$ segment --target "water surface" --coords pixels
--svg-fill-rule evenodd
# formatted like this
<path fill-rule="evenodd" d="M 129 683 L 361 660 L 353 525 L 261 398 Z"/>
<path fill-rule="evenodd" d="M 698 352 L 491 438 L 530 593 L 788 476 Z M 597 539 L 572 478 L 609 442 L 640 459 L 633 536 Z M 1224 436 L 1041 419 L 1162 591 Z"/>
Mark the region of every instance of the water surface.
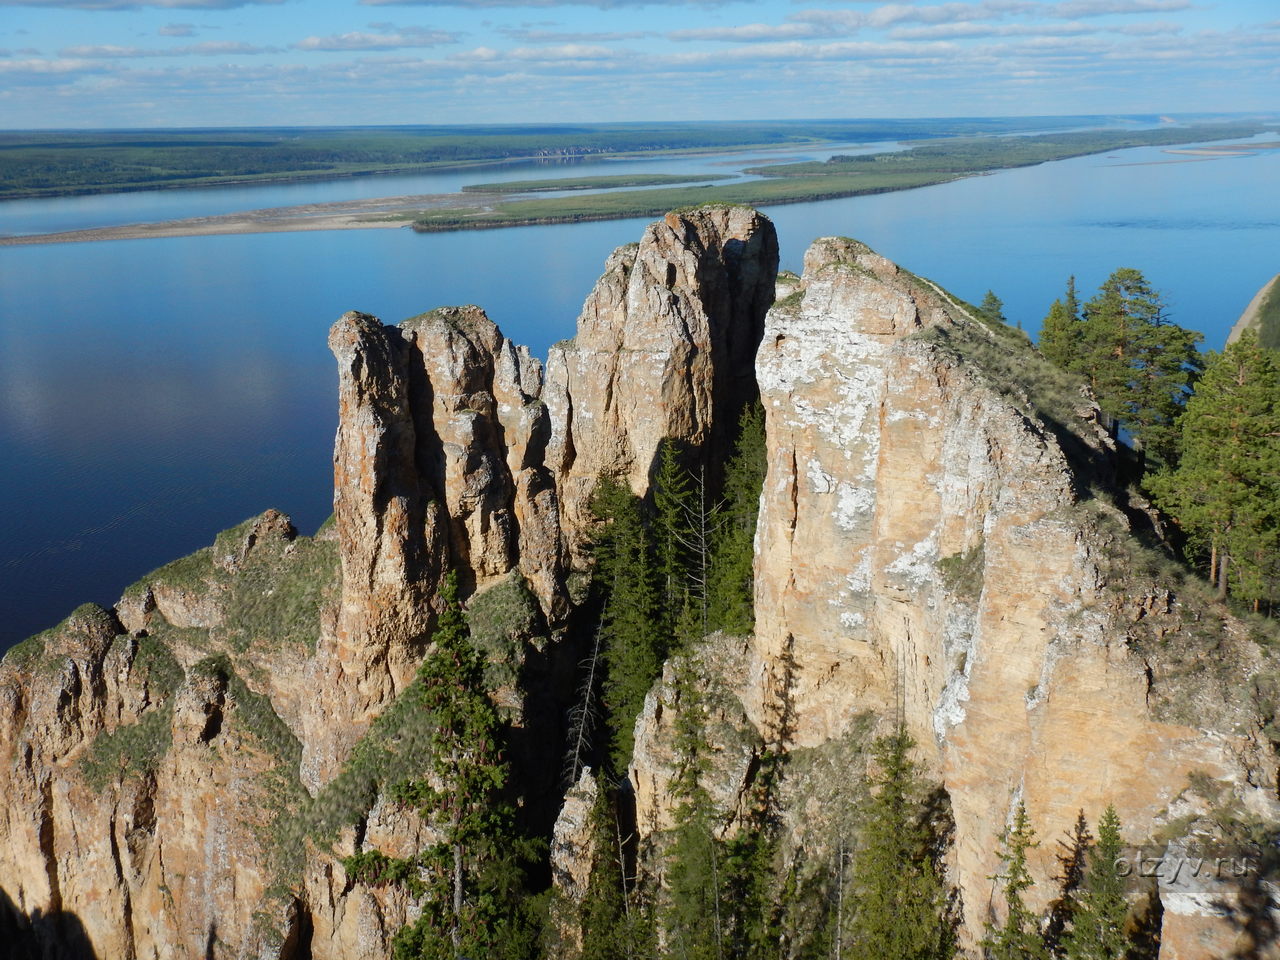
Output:
<path fill-rule="evenodd" d="M 543 355 L 551 342 L 571 335 L 579 307 L 613 247 L 639 238 L 645 219 L 448 234 L 372 230 L 204 237 L 5 248 L 0 254 L 0 463 L 0 648 L 52 623 L 83 601 L 113 602 L 128 583 L 168 560 L 209 543 L 216 532 L 272 505 L 290 514 L 309 533 L 330 513 L 337 374 L 325 344 L 328 327 L 346 309 L 361 309 L 393 322 L 441 304 L 479 303 L 509 335 Z M 805 246 L 818 235 L 851 235 L 972 302 L 992 288 L 1005 302 L 1009 318 L 1032 331 L 1073 272 L 1086 298 L 1115 267 L 1137 267 L 1164 293 L 1174 321 L 1203 331 L 1215 348 L 1258 288 L 1280 268 L 1280 151 L 1182 164 L 1156 148 L 1029 167 L 908 192 L 767 209 L 779 227 L 784 266 L 799 270 Z M 248 200 L 229 189 L 18 202 L 0 205 L 0 233 L 196 215 L 210 203 L 242 204 L 229 210 L 312 201 L 303 199 Z M 245 189 L 333 199 L 445 188 L 391 185 L 392 177 Z M 698 172 L 731 172 L 763 154 L 697 156 Z M 635 161 L 646 172 L 684 172 L 690 160 Z M 493 168 L 467 172 L 465 182 L 500 179 Z M 542 168 L 502 171 L 508 179 L 547 175 Z"/>

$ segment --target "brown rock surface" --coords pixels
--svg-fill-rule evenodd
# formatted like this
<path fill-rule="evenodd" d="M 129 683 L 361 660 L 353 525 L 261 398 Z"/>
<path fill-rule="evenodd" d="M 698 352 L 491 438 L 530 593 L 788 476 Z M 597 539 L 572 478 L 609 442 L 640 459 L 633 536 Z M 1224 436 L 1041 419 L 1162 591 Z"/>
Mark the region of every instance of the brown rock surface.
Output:
<path fill-rule="evenodd" d="M 604 273 L 584 305 L 574 339 L 553 346 L 549 354 L 545 398 L 553 422 L 547 461 L 559 484 L 563 526 L 573 552 L 578 553 L 590 522 L 589 497 L 602 472 L 627 478 L 637 495 L 647 491 L 650 471 L 660 440 L 671 437 L 699 450 L 712 443 L 727 451 L 737 428 L 737 413 L 756 393 L 750 364 L 762 332 L 764 315 L 773 299 L 778 256 L 776 234 L 768 219 L 748 208 L 700 208 L 672 214 L 648 227 L 639 244 L 620 248 L 609 257 Z"/>

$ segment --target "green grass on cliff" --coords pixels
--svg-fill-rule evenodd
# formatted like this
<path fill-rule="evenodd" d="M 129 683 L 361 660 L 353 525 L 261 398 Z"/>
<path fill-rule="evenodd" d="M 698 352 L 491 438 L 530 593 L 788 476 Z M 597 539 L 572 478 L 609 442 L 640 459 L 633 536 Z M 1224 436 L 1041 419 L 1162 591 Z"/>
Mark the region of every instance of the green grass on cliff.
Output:
<path fill-rule="evenodd" d="M 112 731 L 101 733 L 93 740 L 81 762 L 81 771 L 88 786 L 98 793 L 117 780 L 143 776 L 154 771 L 172 744 L 172 726 L 173 702 L 169 698 L 157 707 L 146 712 L 136 723 L 119 727 Z"/>
<path fill-rule="evenodd" d="M 233 649 L 244 651 L 257 642 L 272 647 L 294 644 L 314 652 L 325 606 L 337 602 L 340 589 L 340 561 L 337 542 L 297 537 L 289 550 L 279 551 L 266 546 L 255 549 L 232 580 L 225 606 L 225 623 L 219 632 Z"/>

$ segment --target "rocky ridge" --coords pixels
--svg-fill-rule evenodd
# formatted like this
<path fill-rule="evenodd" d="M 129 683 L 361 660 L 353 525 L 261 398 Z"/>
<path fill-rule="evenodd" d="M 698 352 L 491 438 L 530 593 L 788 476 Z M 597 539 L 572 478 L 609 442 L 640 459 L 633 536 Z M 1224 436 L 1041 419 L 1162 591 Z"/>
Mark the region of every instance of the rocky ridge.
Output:
<path fill-rule="evenodd" d="M 488 654 L 495 696 L 514 725 L 514 768 L 527 792 L 550 800 L 527 814 L 553 843 L 553 875 L 570 898 L 587 882 L 585 823 L 597 787 L 584 775 L 553 828 L 564 709 L 573 694 L 580 633 L 575 582 L 589 571 L 590 489 L 601 472 L 619 475 L 644 494 L 659 441 L 673 436 L 712 469 L 723 460 L 738 409 L 758 391 L 766 413 L 768 466 L 755 549 L 756 632 L 750 638 L 714 637 L 668 664 L 638 721 L 632 780 L 643 849 L 657 851 L 670 820 L 682 670 L 700 677 L 714 772 L 709 787 L 730 832 L 766 743 L 788 752 L 780 799 L 790 848 L 822 849 L 838 831 L 877 719 L 901 714 L 947 794 L 955 829 L 951 863 L 972 937 L 988 910 L 995 839 L 1020 798 L 1046 838 L 1115 802 L 1134 841 L 1183 842 L 1217 825 L 1276 821 L 1275 665 L 1246 629 L 1155 562 L 1134 538 L 1125 496 L 1109 488 L 1118 456 L 1089 398 L 1045 369 L 1015 332 L 990 328 L 944 292 L 847 239 L 818 240 L 807 253 L 803 278 L 778 275 L 773 225 L 751 209 L 711 208 L 671 214 L 611 257 L 579 320 L 577 338 L 552 349 L 545 369 L 474 307 L 442 308 L 392 327 L 361 313 L 343 315 L 329 336 L 339 369 L 340 425 L 335 446 L 335 520 L 311 539 L 273 510 L 220 536 L 213 546 L 145 577 L 111 611 L 88 607 L 8 653 L 0 668 L 0 930 L 49 955 L 81 957 L 386 957 L 391 936 L 416 908 L 398 891 L 351 884 L 339 858 L 358 849 L 413 850 L 419 828 L 379 791 L 407 763 L 412 719 L 395 707 L 428 643 L 443 572 L 460 571 L 475 639 Z M 1230 888 L 1161 885 L 1162 958 L 1227 956 L 1240 935 L 1219 906 Z M 1044 844 L 1035 869 L 1048 875 L 1054 846 Z"/>

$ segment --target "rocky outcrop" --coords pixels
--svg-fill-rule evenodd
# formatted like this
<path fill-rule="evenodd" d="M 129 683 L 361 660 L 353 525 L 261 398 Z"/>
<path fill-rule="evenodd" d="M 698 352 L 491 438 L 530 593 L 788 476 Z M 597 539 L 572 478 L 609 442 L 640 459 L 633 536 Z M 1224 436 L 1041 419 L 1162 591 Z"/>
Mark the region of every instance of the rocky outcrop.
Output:
<path fill-rule="evenodd" d="M 913 277 L 854 241 L 830 239 L 812 245 L 800 289 L 770 310 L 756 368 L 766 416 L 768 470 L 761 502 L 755 571 L 756 622 L 747 680 L 735 685 L 736 695 L 762 733 L 786 712 L 791 747 L 812 750 L 850 738 L 868 715 L 901 716 L 949 794 L 955 826 L 954 865 L 971 937 L 989 913 L 999 836 L 1018 801 L 1024 801 L 1041 837 L 1062 837 L 1082 808 L 1094 823 L 1107 804 L 1115 804 L 1133 842 L 1148 841 L 1168 825 L 1196 775 L 1223 785 L 1247 809 L 1274 821 L 1275 758 L 1247 700 L 1234 701 L 1210 680 L 1187 683 L 1188 648 L 1175 656 L 1170 640 L 1206 615 L 1195 603 L 1144 577 L 1124 513 L 1081 485 L 1068 449 L 1106 459 L 1109 443 L 1086 396 L 1053 390 L 1053 376 L 1010 330 L 989 328 L 931 284 Z M 1205 896 L 1169 899 L 1165 956 L 1211 956 L 1225 934 L 1220 910 Z M 634 780 L 649 823 L 663 825 L 663 790 L 646 785 L 664 765 L 650 759 L 669 750 L 672 704 L 649 703 L 638 726 Z M 1239 688 L 1258 666 L 1256 651 L 1218 612 L 1203 623 Z M 1045 880 L 1053 874 L 1055 845 L 1048 841 L 1035 854 L 1035 869 Z M 722 771 L 721 793 L 731 797 L 744 781 L 741 764 Z"/>
<path fill-rule="evenodd" d="M 730 449 L 741 408 L 756 395 L 751 363 L 763 329 L 764 314 L 772 302 L 778 258 L 776 234 L 771 223 L 753 209 L 708 207 L 670 215 L 648 227 L 639 244 L 618 249 L 607 261 L 605 273 L 585 303 L 574 340 L 553 346 L 549 354 L 545 397 L 553 425 L 547 463 L 558 479 L 563 529 L 576 556 L 591 524 L 589 498 L 602 473 L 626 478 L 637 495 L 646 493 L 659 442 L 670 437 L 695 451 Z"/>
<path fill-rule="evenodd" d="M 752 807 L 765 754 L 785 755 L 775 787 L 784 856 L 811 871 L 831 862 L 833 837 L 849 837 L 871 736 L 900 715 L 944 790 L 955 833 L 949 866 L 962 891 L 970 941 L 989 911 L 997 838 L 1016 802 L 1025 802 L 1044 842 L 1034 871 L 1049 876 L 1056 839 L 1082 807 L 1092 820 L 1114 802 L 1132 840 L 1186 850 L 1233 825 L 1277 822 L 1275 724 L 1280 672 L 1243 626 L 1166 570 L 1134 540 L 1125 498 L 1109 488 L 1116 452 L 1089 397 L 1042 365 L 1017 332 L 984 324 L 946 294 L 850 240 L 819 240 L 806 255 L 804 276 L 784 275 L 773 307 L 777 246 L 771 224 L 752 210 L 712 207 L 670 215 L 613 255 L 583 310 L 576 338 L 552 349 L 546 372 L 475 307 L 442 308 L 390 327 L 365 314 L 346 313 L 330 332 L 340 374 L 334 521 L 313 538 L 299 536 L 286 516 L 272 510 L 220 535 L 211 547 L 161 568 L 128 590 L 114 611 L 89 607 L 8 653 L 0 668 L 0 928 L 13 912 L 45 953 L 87 941 L 100 957 L 254 957 L 375 960 L 420 906 L 395 887 L 353 884 L 341 858 L 367 848 L 408 854 L 429 839 L 417 819 L 381 793 L 386 781 L 422 769 L 420 718 L 400 701 L 430 640 L 444 572 L 456 569 L 494 699 L 512 727 L 511 764 L 527 794 L 520 814 L 551 839 L 551 871 L 571 906 L 590 880 L 591 816 L 601 786 L 585 772 L 549 827 L 582 613 L 569 584 L 587 569 L 591 486 L 607 472 L 645 493 L 660 440 L 672 436 L 713 474 L 725 458 L 738 411 L 759 392 L 766 413 L 768 466 L 756 538 L 754 636 L 711 636 L 667 663 L 636 724 L 626 844 L 643 882 L 653 879 L 673 816 L 672 783 L 685 761 L 680 719 L 693 713 L 709 747 L 704 786 L 729 834 Z M 1180 879 L 1152 886 L 1163 910 L 1163 958 L 1225 956 L 1237 941 L 1223 907 L 1244 904 L 1239 884 Z"/>

